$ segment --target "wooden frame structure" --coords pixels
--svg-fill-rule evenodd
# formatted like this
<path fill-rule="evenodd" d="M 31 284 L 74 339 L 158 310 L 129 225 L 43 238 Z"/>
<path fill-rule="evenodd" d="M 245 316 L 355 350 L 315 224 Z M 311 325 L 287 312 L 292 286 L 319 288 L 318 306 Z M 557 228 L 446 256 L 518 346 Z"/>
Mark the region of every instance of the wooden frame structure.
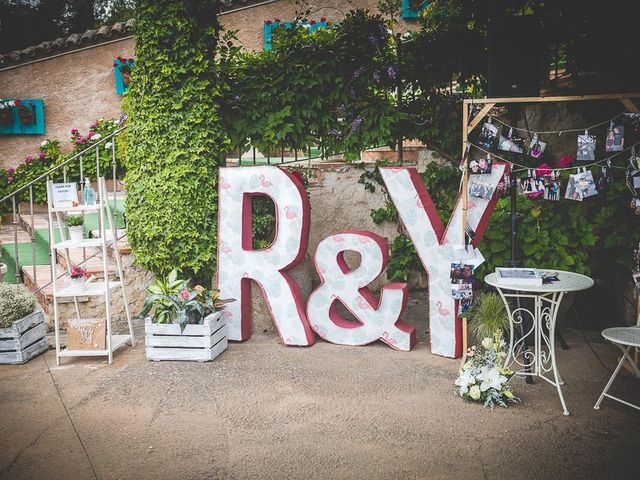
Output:
<path fill-rule="evenodd" d="M 475 99 L 464 99 L 462 115 L 462 149 L 461 156 L 463 160 L 462 171 L 462 203 L 463 207 L 462 218 L 463 230 L 467 222 L 468 196 L 467 186 L 469 173 L 466 158 L 469 134 L 473 130 L 486 118 L 495 106 L 509 104 L 533 104 L 554 102 L 558 103 L 582 101 L 591 101 L 614 100 L 620 101 L 629 112 L 636 113 L 640 112 L 639 108 L 631 99 L 640 99 L 640 93 L 630 93 L 626 94 L 607 94 L 572 96 L 511 97 Z M 462 365 L 466 362 L 467 340 L 467 319 L 462 317 L 463 352 Z M 637 305 L 637 325 L 640 326 L 640 296 L 638 296 Z M 482 106 L 476 115 L 471 109 L 476 105 Z M 636 364 L 640 359 L 638 353 L 636 352 L 635 358 Z"/>

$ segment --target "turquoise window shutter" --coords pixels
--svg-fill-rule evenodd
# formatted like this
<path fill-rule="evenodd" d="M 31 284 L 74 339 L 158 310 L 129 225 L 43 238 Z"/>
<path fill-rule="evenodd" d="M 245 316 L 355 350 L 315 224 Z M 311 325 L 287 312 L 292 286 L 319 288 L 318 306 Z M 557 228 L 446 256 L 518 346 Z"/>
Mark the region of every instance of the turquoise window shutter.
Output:
<path fill-rule="evenodd" d="M 33 104 L 32 109 L 35 114 L 35 122 L 30 125 L 23 125 L 20 120 L 18 109 L 17 107 L 11 107 L 13 115 L 12 116 L 12 122 L 8 125 L 4 126 L 0 125 L 0 134 L 7 135 L 41 135 L 45 133 L 44 104 L 43 99 L 37 99 L 27 98 L 25 99 L 19 99 L 22 104 L 26 105 Z M 15 99 L 2 99 L 2 101 L 11 101 Z"/>
<path fill-rule="evenodd" d="M 429 0 L 424 0 L 420 6 L 416 8 L 412 6 L 410 0 L 402 0 L 401 17 L 405 19 L 413 19 L 418 18 L 420 10 L 424 8 L 429 4 Z"/>
<path fill-rule="evenodd" d="M 283 26 L 290 29 L 294 22 L 288 22 L 264 21 L 263 28 L 264 50 L 272 50 L 272 45 L 273 29 L 279 26 Z M 327 27 L 327 21 L 317 21 L 312 24 L 312 23 L 308 21 L 304 23 L 309 26 L 309 31 L 312 32 L 322 27 Z"/>
<path fill-rule="evenodd" d="M 126 91 L 129 86 L 125 85 L 123 77 L 119 67 L 123 64 L 119 59 L 115 59 L 113 63 L 117 66 L 113 66 L 114 72 L 115 81 L 116 89 L 116 94 L 121 95 Z M 132 69 L 135 65 L 135 61 L 131 65 Z"/>

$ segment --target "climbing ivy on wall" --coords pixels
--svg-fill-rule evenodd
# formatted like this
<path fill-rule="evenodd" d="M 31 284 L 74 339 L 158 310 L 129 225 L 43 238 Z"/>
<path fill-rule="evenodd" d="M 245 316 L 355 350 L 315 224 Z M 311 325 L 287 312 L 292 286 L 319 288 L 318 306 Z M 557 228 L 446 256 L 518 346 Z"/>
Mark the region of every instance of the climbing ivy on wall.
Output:
<path fill-rule="evenodd" d="M 218 104 L 219 87 L 216 82 L 214 61 L 219 29 L 217 17 L 219 3 L 215 1 L 189 2 L 170 0 L 141 0 L 136 11 L 136 67 L 125 104 L 129 119 L 126 133 L 127 155 L 127 198 L 128 238 L 139 264 L 158 274 L 164 274 L 175 268 L 186 274 L 204 278 L 210 277 L 215 269 L 217 201 L 216 184 L 218 164 L 222 151 L 229 149 L 227 136 L 221 126 Z"/>

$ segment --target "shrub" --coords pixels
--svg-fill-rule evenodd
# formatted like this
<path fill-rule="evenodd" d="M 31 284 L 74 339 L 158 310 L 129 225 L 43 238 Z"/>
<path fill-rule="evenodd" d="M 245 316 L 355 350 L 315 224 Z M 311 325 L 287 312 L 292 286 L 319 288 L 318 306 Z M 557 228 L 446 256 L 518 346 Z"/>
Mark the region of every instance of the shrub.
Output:
<path fill-rule="evenodd" d="M 84 220 L 83 216 L 79 215 L 69 215 L 68 217 L 67 215 L 65 222 L 68 227 L 80 226 L 84 224 Z"/>
<path fill-rule="evenodd" d="M 218 161 L 229 143 L 220 123 L 218 100 L 220 86 L 215 78 L 214 60 L 219 28 L 217 18 L 218 2 L 180 2 L 168 0 L 155 1 L 141 0 L 136 11 L 136 66 L 125 103 L 129 121 L 126 133 L 127 200 L 128 238 L 138 263 L 158 275 L 165 275 L 175 268 L 189 277 L 210 277 L 215 268 L 217 200 L 216 184 Z"/>
<path fill-rule="evenodd" d="M 28 292 L 20 285 L 16 285 L 5 283 L 0 283 L 0 328 L 6 328 L 11 327 L 12 323 L 34 312 L 37 306 L 37 302 L 35 296 Z"/>
<path fill-rule="evenodd" d="M 485 338 L 493 338 L 497 332 L 502 333 L 508 329 L 509 323 L 504 303 L 499 295 L 495 293 L 484 293 L 478 297 L 476 305 L 473 306 L 469 314 L 470 320 L 470 331 L 479 343 Z"/>

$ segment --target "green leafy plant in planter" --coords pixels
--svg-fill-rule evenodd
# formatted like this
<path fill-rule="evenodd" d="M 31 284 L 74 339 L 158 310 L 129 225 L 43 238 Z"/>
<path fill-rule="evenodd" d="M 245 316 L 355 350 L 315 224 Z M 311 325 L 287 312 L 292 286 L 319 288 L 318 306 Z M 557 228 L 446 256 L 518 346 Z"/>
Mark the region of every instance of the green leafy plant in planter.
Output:
<path fill-rule="evenodd" d="M 84 218 L 80 215 L 70 215 L 66 217 L 65 222 L 68 227 L 80 226 L 84 224 Z"/>
<path fill-rule="evenodd" d="M 466 315 L 470 320 L 469 329 L 471 334 L 480 342 L 487 337 L 492 338 L 499 332 L 501 336 L 508 330 L 509 322 L 505 306 L 501 298 L 497 293 L 489 292 L 481 294 L 478 298 L 476 302 L 467 313 Z"/>
<path fill-rule="evenodd" d="M 188 281 L 178 277 L 178 270 L 172 270 L 167 277 L 158 279 L 152 284 L 147 287 L 148 296 L 145 301 L 139 317 L 145 317 L 153 311 L 151 318 L 153 323 L 174 323 L 179 324 L 183 332 L 187 324 L 202 324 L 205 317 L 214 312 L 222 310 L 225 304 L 230 303 L 233 299 L 219 299 L 219 290 L 208 290 L 198 284 L 192 289 L 188 287 Z"/>
<path fill-rule="evenodd" d="M 8 328 L 16 321 L 32 313 L 36 310 L 38 304 L 34 295 L 25 290 L 23 286 L 4 283 L 0 283 L 0 328 Z"/>

